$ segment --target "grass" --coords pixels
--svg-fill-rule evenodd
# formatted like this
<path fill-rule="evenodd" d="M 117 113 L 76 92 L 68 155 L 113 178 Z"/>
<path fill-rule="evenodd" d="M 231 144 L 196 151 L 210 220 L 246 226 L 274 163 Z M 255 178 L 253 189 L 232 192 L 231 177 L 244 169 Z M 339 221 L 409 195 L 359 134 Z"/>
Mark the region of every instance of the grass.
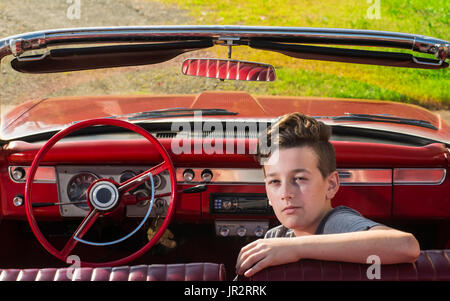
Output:
<path fill-rule="evenodd" d="M 448 30 L 450 22 L 450 1 L 442 0 L 426 1 L 414 0 L 343 0 L 339 1 L 327 0 L 320 1 L 276 0 L 217 1 L 207 0 L 163 0 L 162 2 L 178 5 L 180 8 L 188 10 L 196 24 L 224 24 L 270 26 L 324 27 L 382 30 L 419 34 L 449 40 Z M 260 61 L 273 64 L 278 68 L 279 79 L 287 81 L 284 83 L 278 82 L 267 87 L 270 94 L 366 98 L 397 101 L 418 104 L 431 109 L 450 109 L 450 79 L 448 70 L 424 70 L 326 62 L 307 60 L 295 60 L 279 54 L 249 49 L 245 47 L 234 47 L 233 58 Z M 368 13 L 375 11 L 375 1 L 379 4 L 380 19 L 368 19 Z M 222 47 L 217 50 L 218 57 L 226 57 L 226 49 Z"/>
<path fill-rule="evenodd" d="M 66 95 L 97 95 L 140 94 L 144 95 L 153 94 L 166 94 L 168 90 L 173 94 L 197 94 L 206 90 L 237 91 L 245 91 L 257 95 L 297 95 L 314 96 L 317 90 L 321 88 L 321 95 L 327 97 L 343 97 L 358 98 L 361 93 L 365 93 L 370 98 L 380 95 L 387 99 L 394 98 L 401 99 L 402 95 L 399 95 L 395 92 L 366 84 L 362 85 L 357 81 L 345 78 L 340 79 L 336 76 L 307 70 L 295 70 L 282 68 L 278 69 L 278 76 L 285 79 L 269 83 L 263 82 L 221 81 L 202 78 L 185 76 L 180 73 L 178 66 L 170 66 L 156 72 L 154 68 L 142 68 L 137 73 L 135 69 L 119 69 L 122 71 L 112 73 L 107 77 L 78 84 L 74 86 L 59 90 L 48 96 L 52 97 Z"/>

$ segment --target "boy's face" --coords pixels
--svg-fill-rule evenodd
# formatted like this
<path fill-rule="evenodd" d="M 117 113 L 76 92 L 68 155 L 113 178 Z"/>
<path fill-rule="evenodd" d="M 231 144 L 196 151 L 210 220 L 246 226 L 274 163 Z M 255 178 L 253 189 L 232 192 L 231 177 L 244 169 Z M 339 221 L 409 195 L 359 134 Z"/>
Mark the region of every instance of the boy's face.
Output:
<path fill-rule="evenodd" d="M 331 200 L 336 193 L 339 187 L 339 180 L 337 172 L 332 173 L 324 179 L 318 168 L 318 158 L 315 152 L 312 148 L 305 146 L 277 150 L 278 154 L 273 153 L 272 156 L 278 155 L 279 159 L 276 164 L 264 166 L 265 176 L 266 190 L 270 205 L 272 206 L 279 221 L 286 227 L 294 230 L 295 235 L 308 234 L 314 234 L 315 231 L 322 218 L 331 208 Z"/>

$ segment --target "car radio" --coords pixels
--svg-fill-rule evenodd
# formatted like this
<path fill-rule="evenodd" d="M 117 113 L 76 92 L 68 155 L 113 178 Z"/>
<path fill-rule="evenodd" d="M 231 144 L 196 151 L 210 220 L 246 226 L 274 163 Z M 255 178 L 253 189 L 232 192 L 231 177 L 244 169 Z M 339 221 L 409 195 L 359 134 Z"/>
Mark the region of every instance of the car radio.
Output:
<path fill-rule="evenodd" d="M 215 214 L 273 214 L 272 206 L 269 206 L 268 201 L 266 194 L 260 194 L 250 193 L 252 194 L 238 193 L 234 194 L 230 193 L 211 193 L 210 196 L 210 213 Z"/>

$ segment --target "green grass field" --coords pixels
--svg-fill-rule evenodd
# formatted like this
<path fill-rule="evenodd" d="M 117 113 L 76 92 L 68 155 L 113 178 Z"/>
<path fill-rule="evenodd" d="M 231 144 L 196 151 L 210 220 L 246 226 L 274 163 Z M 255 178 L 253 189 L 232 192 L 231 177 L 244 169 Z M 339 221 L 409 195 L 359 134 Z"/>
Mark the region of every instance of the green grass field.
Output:
<path fill-rule="evenodd" d="M 275 0 L 216 1 L 210 0 L 160 0 L 166 3 L 175 4 L 181 8 L 188 10 L 196 24 L 219 24 L 275 26 L 323 27 L 383 30 L 412 33 L 430 36 L 450 41 L 448 32 L 450 21 L 450 1 L 444 0 L 423 1 L 417 0 L 343 0 L 339 1 L 325 0 L 321 1 Z M 431 109 L 450 109 L 450 79 L 448 70 L 423 70 L 326 62 L 307 60 L 295 60 L 279 54 L 253 50 L 243 47 L 234 47 L 233 58 L 260 61 L 273 64 L 277 68 L 279 81 L 269 85 L 268 90 L 269 94 L 362 98 L 389 100 L 418 104 Z M 226 58 L 226 47 L 219 47 L 218 56 Z M 378 11 L 380 19 L 372 19 L 367 16 Z M 379 10 L 375 7 L 379 2 Z"/>

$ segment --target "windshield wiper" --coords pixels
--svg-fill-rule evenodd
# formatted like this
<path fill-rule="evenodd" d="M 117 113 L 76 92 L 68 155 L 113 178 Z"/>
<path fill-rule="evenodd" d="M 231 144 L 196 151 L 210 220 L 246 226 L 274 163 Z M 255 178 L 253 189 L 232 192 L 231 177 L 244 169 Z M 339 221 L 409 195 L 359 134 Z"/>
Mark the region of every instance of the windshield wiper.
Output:
<path fill-rule="evenodd" d="M 413 119 L 397 117 L 393 117 L 384 115 L 360 114 L 347 114 L 343 116 L 313 116 L 316 118 L 326 118 L 330 119 L 334 121 L 361 121 L 380 122 L 395 123 L 400 124 L 404 124 L 416 126 L 423 127 L 435 130 L 439 129 L 428 121 Z"/>
<path fill-rule="evenodd" d="M 43 54 L 17 57 L 11 61 L 12 68 L 19 72 L 28 73 L 49 73 L 75 71 L 104 68 L 145 65 L 155 64 L 167 61 L 186 52 L 207 48 L 213 46 L 212 40 L 199 40 L 197 41 L 188 41 L 131 45 L 119 45 L 77 48 L 73 48 L 53 49 Z"/>
<path fill-rule="evenodd" d="M 253 40 L 248 43 L 251 48 L 278 52 L 291 57 L 302 59 L 319 60 L 341 62 L 363 64 L 398 67 L 432 69 L 437 69 L 446 68 L 450 65 L 442 59 L 438 60 L 414 56 L 408 53 L 404 53 L 381 51 L 374 51 L 345 48 L 338 48 L 295 44 L 277 43 L 260 40 Z"/>
<path fill-rule="evenodd" d="M 185 117 L 192 116 L 196 116 L 196 114 L 200 114 L 203 116 L 238 115 L 238 113 L 229 111 L 225 109 L 215 108 L 209 108 L 205 109 L 197 108 L 169 108 L 171 109 L 156 110 L 127 114 L 123 115 L 119 115 L 108 117 L 109 118 L 128 117 L 129 121 L 135 120 L 157 118 Z"/>

